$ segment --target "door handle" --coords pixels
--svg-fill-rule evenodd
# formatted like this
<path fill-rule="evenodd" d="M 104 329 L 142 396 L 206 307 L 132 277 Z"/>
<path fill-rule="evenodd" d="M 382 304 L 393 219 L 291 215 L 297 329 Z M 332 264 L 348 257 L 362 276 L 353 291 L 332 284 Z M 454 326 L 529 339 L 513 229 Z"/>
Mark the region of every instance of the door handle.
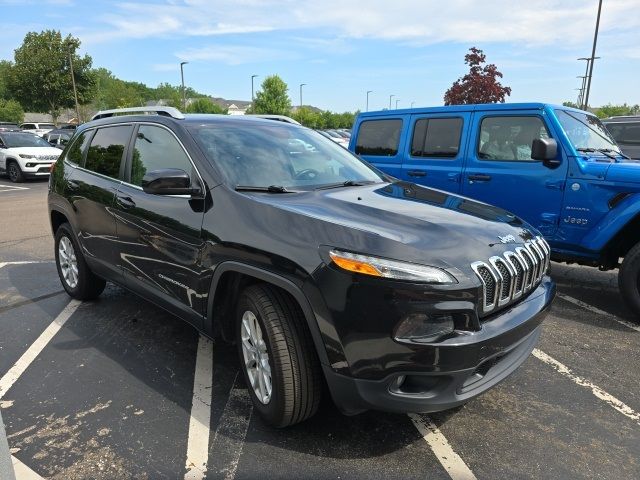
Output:
<path fill-rule="evenodd" d="M 80 186 L 78 182 L 74 180 L 68 180 L 67 183 L 68 188 L 73 189 L 78 189 Z"/>
<path fill-rule="evenodd" d="M 119 206 L 126 209 L 133 208 L 137 207 L 136 206 L 136 205 L 132 198 L 128 196 L 124 197 L 125 196 L 117 196 L 116 200 Z"/>
<path fill-rule="evenodd" d="M 468 180 L 471 181 L 481 181 L 483 182 L 490 181 L 492 177 L 490 175 L 484 174 L 472 174 L 468 175 Z"/>
<path fill-rule="evenodd" d="M 412 177 L 424 177 L 428 174 L 426 172 L 419 170 L 409 170 L 406 174 Z"/>

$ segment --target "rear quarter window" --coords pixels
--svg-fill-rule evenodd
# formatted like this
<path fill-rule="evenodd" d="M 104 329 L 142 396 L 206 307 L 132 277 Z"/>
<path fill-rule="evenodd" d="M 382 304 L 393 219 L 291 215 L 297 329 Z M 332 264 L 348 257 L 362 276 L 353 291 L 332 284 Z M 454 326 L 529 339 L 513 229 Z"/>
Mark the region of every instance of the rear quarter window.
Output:
<path fill-rule="evenodd" d="M 368 120 L 361 122 L 356 142 L 355 153 L 358 154 L 374 156 L 395 156 L 398 151 L 400 136 L 402 128 L 402 119 L 390 119 L 386 120 Z"/>

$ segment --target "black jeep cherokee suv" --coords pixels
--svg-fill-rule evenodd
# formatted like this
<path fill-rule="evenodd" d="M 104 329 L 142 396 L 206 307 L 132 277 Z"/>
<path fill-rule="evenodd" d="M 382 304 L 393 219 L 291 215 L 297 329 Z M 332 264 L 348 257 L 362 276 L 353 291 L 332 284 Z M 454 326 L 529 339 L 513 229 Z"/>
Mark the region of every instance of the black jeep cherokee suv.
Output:
<path fill-rule="evenodd" d="M 555 285 L 547 275 L 550 248 L 529 225 L 506 211 L 462 197 L 389 178 L 315 131 L 295 125 L 250 117 L 187 115 L 166 107 L 150 115 L 115 115 L 118 111 L 100 112 L 97 119 L 80 127 L 54 167 L 49 186 L 49 206 L 58 272 L 65 290 L 75 299 L 91 299 L 101 294 L 107 280 L 115 282 L 188 321 L 206 335 L 236 341 L 244 376 L 256 410 L 271 424 L 284 427 L 304 420 L 316 412 L 325 380 L 335 403 L 348 415 L 371 409 L 399 412 L 427 412 L 453 408 L 499 383 L 528 357 L 540 335 L 540 325 L 555 294 Z"/>

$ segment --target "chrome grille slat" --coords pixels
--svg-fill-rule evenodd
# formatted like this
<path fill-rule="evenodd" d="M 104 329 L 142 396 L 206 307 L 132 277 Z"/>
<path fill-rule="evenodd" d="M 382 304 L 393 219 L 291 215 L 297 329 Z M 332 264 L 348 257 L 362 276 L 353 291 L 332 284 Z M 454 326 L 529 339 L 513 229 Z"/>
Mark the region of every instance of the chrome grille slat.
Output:
<path fill-rule="evenodd" d="M 506 251 L 502 255 L 489 258 L 487 262 L 479 261 L 472 263 L 471 267 L 481 282 L 482 296 L 482 312 L 486 314 L 500 307 L 510 304 L 538 286 L 548 269 L 550 264 L 551 249 L 548 244 L 543 238 L 538 236 L 511 251 Z"/>

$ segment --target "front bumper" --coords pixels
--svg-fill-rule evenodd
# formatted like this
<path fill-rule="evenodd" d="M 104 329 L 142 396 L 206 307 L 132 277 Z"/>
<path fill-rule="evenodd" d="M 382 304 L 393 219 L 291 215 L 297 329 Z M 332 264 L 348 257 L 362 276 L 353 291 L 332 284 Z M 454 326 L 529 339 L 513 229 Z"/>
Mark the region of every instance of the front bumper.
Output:
<path fill-rule="evenodd" d="M 480 330 L 432 344 L 423 344 L 395 357 L 396 368 L 389 368 L 382 378 L 357 378 L 345 370 L 339 371 L 323 364 L 325 376 L 335 403 L 345 414 L 355 414 L 368 409 L 403 413 L 412 412 L 431 412 L 449 409 L 464 403 L 493 387 L 506 378 L 526 360 L 538 341 L 541 331 L 541 323 L 547 314 L 555 294 L 555 283 L 546 276 L 539 286 L 527 298 L 484 321 Z M 398 378 L 405 380 L 398 385 Z"/>

